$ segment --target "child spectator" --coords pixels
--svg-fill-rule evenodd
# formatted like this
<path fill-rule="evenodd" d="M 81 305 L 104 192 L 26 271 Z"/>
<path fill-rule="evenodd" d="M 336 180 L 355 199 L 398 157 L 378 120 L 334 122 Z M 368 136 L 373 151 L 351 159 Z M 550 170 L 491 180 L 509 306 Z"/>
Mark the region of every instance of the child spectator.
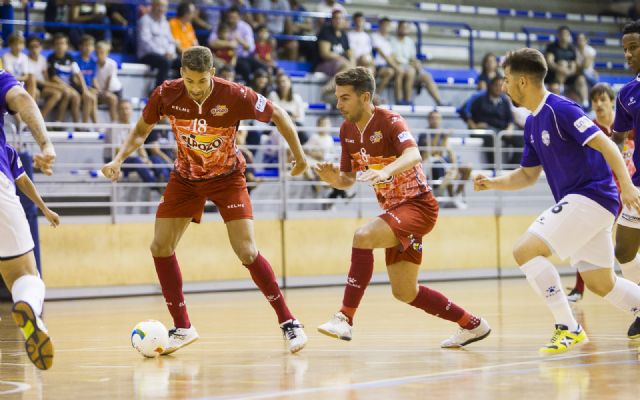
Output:
<path fill-rule="evenodd" d="M 72 86 L 75 76 L 80 80 L 84 81 L 81 75 L 79 66 L 68 52 L 68 40 L 66 35 L 62 33 L 56 33 L 53 38 L 54 51 L 48 58 L 48 71 L 49 79 L 54 83 L 59 85 L 65 92 L 65 96 L 71 107 L 72 120 L 75 122 L 80 122 L 80 105 L 81 97 L 79 91 Z M 59 121 L 64 121 L 64 112 L 66 112 L 66 107 L 61 106 L 58 117 Z"/>
<path fill-rule="evenodd" d="M 108 57 L 110 50 L 110 46 L 108 42 L 101 41 L 96 44 L 97 71 L 94 80 L 93 85 L 98 94 L 98 103 L 102 104 L 106 103 L 108 105 L 111 121 L 116 121 L 118 116 L 117 113 L 118 100 L 122 97 L 123 86 L 118 77 L 117 72 L 118 69 L 116 61 Z"/>
<path fill-rule="evenodd" d="M 83 35 L 80 40 L 80 55 L 75 59 L 80 69 L 81 79 L 76 79 L 76 88 L 82 95 L 82 102 L 83 122 L 89 122 L 90 118 L 95 123 L 97 123 L 97 91 L 93 87 L 93 81 L 96 74 L 97 66 L 96 60 L 92 55 L 94 48 L 95 41 L 93 37 L 88 35 Z"/>
<path fill-rule="evenodd" d="M 68 105 L 68 100 L 66 96 L 64 88 L 60 85 L 51 81 L 48 75 L 48 67 L 47 60 L 41 55 L 42 47 L 41 39 L 34 36 L 29 38 L 27 42 L 28 52 L 28 63 L 29 73 L 33 76 L 36 83 L 36 95 L 34 98 L 37 102 L 41 96 L 45 101 L 45 105 L 41 108 L 41 112 L 44 118 L 57 106 L 59 111 L 61 111 L 61 115 L 58 115 L 57 121 L 62 121 Z"/>
<path fill-rule="evenodd" d="M 29 69 L 28 57 L 22 52 L 25 46 L 25 40 L 23 36 L 20 32 L 15 32 L 9 35 L 8 42 L 10 50 L 2 56 L 4 69 L 13 75 L 18 81 L 23 82 L 26 90 L 35 100 L 36 97 L 36 83 L 34 77 L 30 74 Z"/>

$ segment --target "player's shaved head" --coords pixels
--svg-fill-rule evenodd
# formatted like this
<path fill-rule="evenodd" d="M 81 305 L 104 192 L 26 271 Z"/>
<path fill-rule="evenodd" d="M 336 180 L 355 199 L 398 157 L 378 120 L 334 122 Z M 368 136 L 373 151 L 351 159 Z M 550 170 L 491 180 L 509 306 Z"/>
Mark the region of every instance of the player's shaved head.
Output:
<path fill-rule="evenodd" d="M 210 49 L 206 47 L 202 46 L 193 46 L 183 52 L 182 57 L 182 67 L 187 68 L 193 71 L 200 72 L 205 72 L 211 70 L 213 67 L 213 57 Z"/>
<path fill-rule="evenodd" d="M 522 48 L 508 53 L 507 54 L 502 64 L 504 69 L 510 68 L 511 74 L 519 74 L 526 75 L 536 81 L 542 83 L 547 73 L 548 69 L 546 61 L 542 53 L 536 49 L 530 48 Z"/>

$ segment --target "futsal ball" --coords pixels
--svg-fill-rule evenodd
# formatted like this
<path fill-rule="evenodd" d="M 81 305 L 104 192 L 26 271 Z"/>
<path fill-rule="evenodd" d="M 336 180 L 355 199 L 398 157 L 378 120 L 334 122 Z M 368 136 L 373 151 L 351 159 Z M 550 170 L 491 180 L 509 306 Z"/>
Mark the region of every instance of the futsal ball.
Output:
<path fill-rule="evenodd" d="M 168 332 L 165 326 L 160 322 L 156 320 L 148 320 L 138 323 L 133 330 L 131 336 L 131 343 L 133 347 L 144 356 L 150 358 L 156 357 L 166 350 L 168 343 Z"/>

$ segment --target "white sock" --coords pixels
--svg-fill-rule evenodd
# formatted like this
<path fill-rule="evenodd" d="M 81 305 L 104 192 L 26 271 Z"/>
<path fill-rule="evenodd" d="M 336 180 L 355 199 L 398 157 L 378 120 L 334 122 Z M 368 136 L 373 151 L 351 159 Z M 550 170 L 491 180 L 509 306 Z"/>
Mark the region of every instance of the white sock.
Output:
<path fill-rule="evenodd" d="M 39 276 L 31 275 L 24 275 L 14 281 L 11 291 L 13 302 L 23 301 L 29 304 L 37 316 L 41 316 L 45 294 L 45 285 Z"/>
<path fill-rule="evenodd" d="M 632 314 L 636 317 L 640 317 L 640 286 L 626 279 L 617 277 L 614 287 L 604 298 L 615 306 L 623 310 Z"/>
<path fill-rule="evenodd" d="M 568 327 L 570 331 L 576 331 L 578 328 L 578 324 L 574 317 L 568 302 L 566 295 L 562 289 L 562 285 L 558 272 L 552 263 L 546 258 L 541 256 L 537 256 L 520 267 L 534 291 L 544 299 L 547 305 L 554 316 L 556 324 L 564 325 Z"/>
<path fill-rule="evenodd" d="M 640 284 L 640 255 L 637 254 L 635 258 L 631 261 L 623 264 L 619 264 L 624 278 L 625 278 L 637 284 Z"/>

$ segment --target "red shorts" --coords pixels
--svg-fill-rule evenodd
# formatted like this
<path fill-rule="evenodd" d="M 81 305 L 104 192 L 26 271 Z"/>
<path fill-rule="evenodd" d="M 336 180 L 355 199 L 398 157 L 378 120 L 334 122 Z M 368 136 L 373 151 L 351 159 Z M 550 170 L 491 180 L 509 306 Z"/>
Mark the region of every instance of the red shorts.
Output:
<path fill-rule="evenodd" d="M 192 218 L 192 222 L 199 223 L 203 212 L 206 199 L 213 201 L 225 222 L 242 219 L 252 219 L 252 208 L 244 174 L 244 171 L 238 170 L 227 176 L 200 181 L 191 181 L 182 177 L 173 170 L 157 210 L 156 218 Z"/>
<path fill-rule="evenodd" d="M 385 253 L 386 265 L 391 265 L 401 261 L 407 261 L 416 264 L 421 264 L 423 247 L 422 244 L 422 238 L 432 230 L 435 225 L 437 219 L 439 207 L 437 201 L 431 192 L 429 192 L 417 198 L 406 201 L 387 211 L 379 217 L 389 225 L 400 243 L 397 247 L 386 249 Z"/>

